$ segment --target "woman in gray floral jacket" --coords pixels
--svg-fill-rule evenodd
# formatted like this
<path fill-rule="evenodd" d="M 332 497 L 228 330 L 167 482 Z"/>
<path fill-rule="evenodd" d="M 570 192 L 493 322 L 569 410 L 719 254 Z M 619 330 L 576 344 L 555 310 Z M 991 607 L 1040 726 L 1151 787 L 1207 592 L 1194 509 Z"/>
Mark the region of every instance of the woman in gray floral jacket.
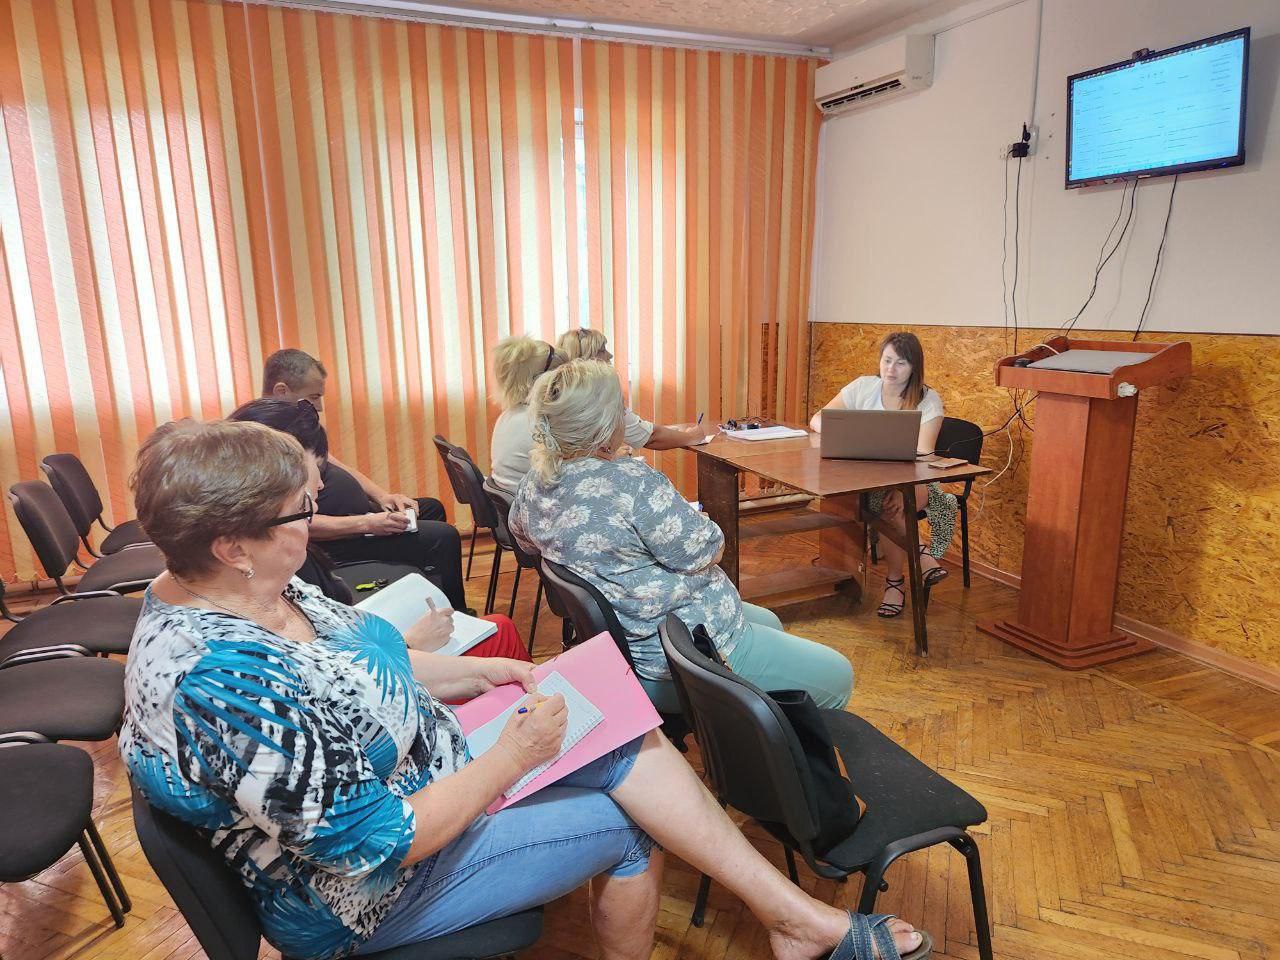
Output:
<path fill-rule="evenodd" d="M 805 689 L 821 707 L 840 708 L 848 702 L 853 682 L 852 667 L 844 656 L 827 646 L 787 634 L 773 612 L 745 603 L 718 563 L 725 545 L 722 531 L 707 517 L 693 508 L 663 475 L 639 459 L 614 457 L 623 440 L 623 402 L 617 374 L 605 363 L 581 358 L 542 375 L 534 385 L 529 412 L 534 435 L 533 468 L 521 482 L 511 514 L 511 530 L 517 539 L 594 584 L 611 603 L 628 636 L 637 673 L 659 711 L 678 712 L 679 707 L 657 633 L 658 624 L 671 612 L 693 627 L 702 623 L 730 669 L 764 689 Z"/>

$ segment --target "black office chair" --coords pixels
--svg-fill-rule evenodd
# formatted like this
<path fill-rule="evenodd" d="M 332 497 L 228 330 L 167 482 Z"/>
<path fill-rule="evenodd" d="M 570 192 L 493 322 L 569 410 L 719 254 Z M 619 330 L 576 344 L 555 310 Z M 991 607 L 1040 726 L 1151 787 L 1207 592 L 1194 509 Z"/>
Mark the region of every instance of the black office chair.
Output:
<path fill-rule="evenodd" d="M 446 456 L 446 463 L 450 471 L 451 481 L 466 492 L 473 519 L 473 528 L 487 529 L 494 538 L 494 554 L 484 611 L 487 615 L 492 612 L 496 599 L 496 592 L 504 547 L 497 539 L 496 533 L 499 523 L 497 513 L 484 488 L 485 478 L 468 453 L 455 445 Z"/>
<path fill-rule="evenodd" d="M 206 839 L 192 827 L 153 807 L 133 786 L 132 805 L 135 827 L 144 854 L 191 928 L 209 960 L 257 960 L 262 929 L 249 896 L 239 879 Z M 477 960 L 514 954 L 536 943 L 542 932 L 542 907 L 483 923 L 453 934 L 366 955 L 370 960 Z"/>
<path fill-rule="evenodd" d="M 127 654 L 142 606 L 141 600 L 104 591 L 100 593 L 79 593 L 55 598 L 52 604 L 41 608 L 20 619 L 14 617 L 15 625 L 0 637 L 0 661 L 20 650 L 72 642 L 94 655 Z M 0 583 L 0 595 L 4 587 Z"/>
<path fill-rule="evenodd" d="M 79 538 L 74 522 L 52 487 L 39 481 L 24 481 L 10 487 L 10 497 L 16 515 L 34 549 L 47 576 L 53 579 L 61 594 L 70 593 L 61 580 L 73 564 L 83 567 L 78 558 Z M 140 544 L 124 548 L 114 555 L 101 558 L 85 569 L 75 593 L 110 591 L 124 593 L 142 590 L 165 569 L 163 554 L 152 544 Z"/>
<path fill-rule="evenodd" d="M 528 651 L 532 657 L 544 587 L 540 574 L 540 552 L 528 553 L 511 533 L 509 527 L 509 516 L 513 501 L 513 497 L 494 483 L 491 478 L 486 478 L 482 486 L 494 509 L 498 522 L 494 532 L 495 539 L 503 548 L 513 553 L 518 563 L 507 617 L 513 616 L 521 577 L 522 569 L 532 569 L 539 578 L 528 644 Z"/>
<path fill-rule="evenodd" d="M 424 571 L 417 567 L 407 564 L 377 561 L 357 561 L 333 565 L 332 573 L 348 590 L 350 597 L 347 602 L 353 605 L 368 597 L 372 596 L 411 573 L 425 575 Z M 374 588 L 362 590 L 356 588 L 374 583 Z"/>
<path fill-rule="evenodd" d="M 137 519 L 126 520 L 113 527 L 108 526 L 103 519 L 104 504 L 94 482 L 80 459 L 74 455 L 60 453 L 46 456 L 40 464 L 52 487 L 66 508 L 86 549 L 95 557 L 114 554 L 126 547 L 151 542 Z M 96 521 L 108 534 L 96 550 L 92 545 L 88 535 Z"/>
<path fill-rule="evenodd" d="M 979 465 L 985 435 L 979 425 L 958 418 L 944 417 L 935 446 L 935 455 L 949 457 L 962 458 L 974 465 Z M 969 543 L 967 501 L 972 490 L 973 478 L 962 481 L 962 491 L 952 491 L 956 497 L 961 524 L 962 550 L 962 578 L 965 589 L 970 587 L 970 548 Z M 873 529 L 871 537 L 871 555 L 873 563 L 878 562 L 878 536 Z M 926 510 L 918 509 L 917 520 L 926 519 Z"/>
<path fill-rule="evenodd" d="M 0 734 L 0 883 L 24 881 L 55 864 L 77 843 L 118 928 L 124 926 L 126 913 L 132 910 L 131 902 L 92 818 L 94 766 L 88 754 L 71 746 L 45 742 L 37 734 L 21 733 Z"/>
<path fill-rule="evenodd" d="M 815 850 L 812 843 L 820 828 L 807 761 L 788 719 L 765 692 L 699 653 L 684 622 L 668 615 L 659 632 L 678 695 L 698 741 L 707 775 L 719 800 L 756 820 L 783 844 L 792 881 L 797 881 L 794 851 L 798 851 L 812 870 L 823 878 L 841 880 L 858 871 L 866 875 L 857 910 L 872 914 L 888 867 L 902 855 L 946 842 L 965 855 L 981 959 L 992 960 L 992 948 L 978 848 L 966 829 L 988 819 L 983 805 L 853 713 L 822 709 L 822 716 L 843 759 L 855 790 L 868 807 L 853 833 L 829 850 Z M 701 926 L 710 880 L 703 875 L 692 921 Z"/>
<path fill-rule="evenodd" d="M 124 666 L 116 661 L 92 656 L 85 648 L 66 643 L 12 652 L 0 664 L 0 731 L 32 731 L 49 741 L 67 740 L 93 742 L 110 739 L 120 727 L 124 706 Z"/>
<path fill-rule="evenodd" d="M 23 618 L 12 613 L 5 601 L 5 588 L 3 580 L 0 578 L 0 617 L 12 623 L 17 624 L 21 622 Z"/>
<path fill-rule="evenodd" d="M 471 505 L 468 498 L 471 494 L 468 488 L 459 482 L 450 466 L 448 458 L 449 453 L 456 450 L 466 453 L 463 449 L 451 443 L 439 433 L 433 437 L 433 442 L 441 459 L 454 494 L 455 501 L 460 505 Z M 479 527 L 473 521 L 468 554 L 468 560 L 465 578 L 469 580 L 471 573 L 476 541 Z"/>
<path fill-rule="evenodd" d="M 626 634 L 611 604 L 596 587 L 564 566 L 543 556 L 541 560 L 541 569 L 548 596 L 556 596 L 563 605 L 572 624 L 577 642 L 583 642 L 605 631 L 611 636 L 629 667 L 634 671 L 634 663 Z M 684 715 L 661 713 L 663 733 L 683 752 L 687 750 L 683 740 L 691 730 Z"/>

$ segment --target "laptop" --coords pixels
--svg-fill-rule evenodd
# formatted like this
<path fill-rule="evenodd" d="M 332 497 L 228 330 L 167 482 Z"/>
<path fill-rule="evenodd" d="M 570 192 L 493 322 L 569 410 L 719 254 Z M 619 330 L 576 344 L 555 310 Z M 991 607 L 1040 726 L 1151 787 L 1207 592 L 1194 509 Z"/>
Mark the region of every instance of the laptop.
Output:
<path fill-rule="evenodd" d="M 820 454 L 822 458 L 891 461 L 912 461 L 916 459 L 922 412 L 918 410 L 900 410 L 896 411 L 823 409 L 821 415 Z"/>

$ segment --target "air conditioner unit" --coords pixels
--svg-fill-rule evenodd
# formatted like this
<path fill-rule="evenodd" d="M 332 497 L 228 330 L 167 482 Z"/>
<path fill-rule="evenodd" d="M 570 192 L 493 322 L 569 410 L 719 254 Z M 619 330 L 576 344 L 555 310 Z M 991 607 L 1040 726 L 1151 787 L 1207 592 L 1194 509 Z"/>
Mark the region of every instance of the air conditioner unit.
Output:
<path fill-rule="evenodd" d="M 833 61 L 817 69 L 815 79 L 815 101 L 821 112 L 830 116 L 850 111 L 874 102 L 880 102 L 891 97 L 927 88 L 932 84 L 934 59 L 934 37 L 930 35 L 904 35 L 893 40 Z"/>

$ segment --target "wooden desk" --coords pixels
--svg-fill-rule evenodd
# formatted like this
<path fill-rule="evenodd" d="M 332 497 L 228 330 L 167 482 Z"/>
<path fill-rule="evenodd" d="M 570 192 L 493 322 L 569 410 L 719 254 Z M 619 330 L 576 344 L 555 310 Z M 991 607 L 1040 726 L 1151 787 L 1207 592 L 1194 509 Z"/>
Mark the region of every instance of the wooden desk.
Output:
<path fill-rule="evenodd" d="M 699 499 L 706 514 L 719 525 L 726 539 L 721 565 L 746 599 L 761 595 L 760 584 L 739 583 L 739 543 L 746 534 L 739 531 L 739 474 L 746 471 L 820 498 L 819 512 L 798 526 L 791 522 L 769 529 L 770 520 L 760 525 L 768 535 L 817 530 L 819 535 L 819 566 L 776 572 L 765 577 L 771 596 L 809 586 L 854 583 L 860 592 L 859 572 L 865 553 L 867 524 L 907 552 L 913 622 L 918 654 L 927 655 L 925 593 L 920 567 L 917 523 L 907 522 L 905 537 L 876 516 L 862 514 L 861 495 L 880 490 L 901 490 L 907 517 L 915 517 L 918 508 L 914 488 L 921 483 L 964 480 L 990 473 L 987 468 L 967 465 L 946 470 L 935 469 L 922 462 L 894 462 L 821 459 L 818 433 L 801 438 L 770 441 L 743 441 L 719 435 L 708 443 L 691 449 L 697 454 Z"/>

